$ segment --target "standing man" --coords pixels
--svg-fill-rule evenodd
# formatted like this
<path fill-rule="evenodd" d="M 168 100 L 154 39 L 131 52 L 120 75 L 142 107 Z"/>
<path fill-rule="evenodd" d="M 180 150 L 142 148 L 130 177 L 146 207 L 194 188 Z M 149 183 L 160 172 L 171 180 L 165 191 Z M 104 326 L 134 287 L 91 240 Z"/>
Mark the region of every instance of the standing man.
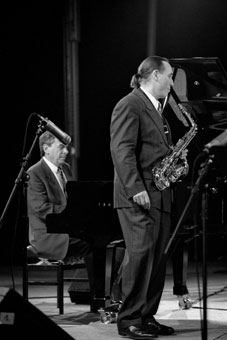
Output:
<path fill-rule="evenodd" d="M 159 99 L 165 98 L 173 85 L 172 74 L 172 69 L 167 59 L 156 56 L 150 56 L 141 63 L 136 74 L 132 78 L 131 83 L 132 91 L 118 102 L 113 110 L 110 129 L 111 141 L 110 149 L 114 166 L 114 206 L 117 210 L 126 246 L 127 255 L 124 262 L 122 277 L 122 295 L 123 303 L 119 312 L 117 324 L 119 334 L 134 339 L 150 339 L 159 335 L 170 335 L 174 333 L 174 329 L 157 322 L 154 317 L 158 309 L 165 282 L 166 263 L 163 259 L 163 254 L 170 237 L 171 223 L 171 196 L 170 187 L 159 192 L 154 183 L 152 177 L 152 169 L 160 163 L 171 151 L 170 145 L 172 144 L 169 126 L 161 114 Z"/>

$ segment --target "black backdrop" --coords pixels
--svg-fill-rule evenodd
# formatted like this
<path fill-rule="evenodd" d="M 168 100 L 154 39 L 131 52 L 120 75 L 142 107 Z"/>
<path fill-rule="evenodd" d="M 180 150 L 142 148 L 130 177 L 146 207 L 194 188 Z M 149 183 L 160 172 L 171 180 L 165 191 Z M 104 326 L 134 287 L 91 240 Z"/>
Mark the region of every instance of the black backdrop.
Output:
<path fill-rule="evenodd" d="M 225 17 L 227 4 L 220 0 L 215 1 L 215 8 L 213 0 L 188 0 L 157 1 L 157 14 L 156 41 L 149 41 L 148 29 L 149 23 L 149 0 L 118 0 L 113 2 L 80 0 L 80 26 L 79 61 L 80 139 L 79 179 L 100 180 L 112 179 L 113 171 L 109 151 L 109 125 L 112 109 L 116 102 L 130 90 L 129 85 L 130 79 L 142 59 L 146 57 L 151 46 L 156 46 L 156 54 L 168 57 L 218 56 L 226 67 L 226 57 L 225 39 L 227 28 Z M 25 130 L 28 118 L 33 111 L 49 118 L 64 129 L 65 118 L 64 107 L 63 29 L 64 31 L 63 18 L 66 1 L 42 0 L 36 1 L 6 2 L 1 3 L 0 43 L 1 105 L 1 173 L 2 179 L 1 188 L 0 211 L 2 213 L 20 169 Z M 8 262 L 13 244 L 18 203 L 18 195 L 15 196 L 0 232 L 0 249 L 1 261 Z M 27 151 L 33 140 L 37 130 L 38 120 L 33 117 L 28 131 Z M 22 241 L 21 228 L 18 228 L 15 240 L 16 244 L 15 250 L 20 249 Z M 35 147 L 30 162 L 35 162 L 39 157 L 37 147 Z"/>

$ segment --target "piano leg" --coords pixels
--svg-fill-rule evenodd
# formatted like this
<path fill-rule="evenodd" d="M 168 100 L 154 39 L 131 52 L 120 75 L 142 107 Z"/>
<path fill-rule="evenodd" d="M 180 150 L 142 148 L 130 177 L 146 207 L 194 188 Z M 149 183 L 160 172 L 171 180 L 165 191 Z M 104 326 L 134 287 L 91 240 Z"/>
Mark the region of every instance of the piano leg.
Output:
<path fill-rule="evenodd" d="M 121 303 L 122 299 L 121 288 L 121 276 L 122 268 L 124 260 L 126 254 L 125 249 L 125 245 L 123 239 L 122 239 L 111 242 L 106 249 L 106 260 L 105 283 L 105 297 L 106 301 L 105 306 L 107 307 L 114 303 Z"/>
<path fill-rule="evenodd" d="M 88 275 L 90 284 L 91 294 L 91 312 L 95 312 L 96 313 L 101 307 L 105 309 L 105 263 L 106 259 L 105 254 L 105 248 L 100 247 L 102 248 L 95 248 L 92 255 L 90 260 L 91 260 L 89 265 L 88 263 Z"/>
<path fill-rule="evenodd" d="M 176 295 L 184 295 L 189 293 L 186 282 L 187 277 L 188 259 L 188 250 L 187 243 L 184 239 L 180 239 L 172 255 L 173 280 L 174 285 L 173 286 L 173 294 Z"/>
<path fill-rule="evenodd" d="M 176 237 L 174 250 L 172 248 L 171 254 L 173 274 L 173 294 L 178 297 L 179 303 L 180 308 L 184 308 L 187 309 L 191 307 L 188 302 L 191 298 L 188 290 L 186 280 L 187 280 L 188 258 L 188 244 L 191 239 L 190 235 L 184 232 L 184 227 L 193 225 L 193 219 L 190 217 L 193 216 L 193 212 L 190 213 L 184 221 L 184 226 L 181 226 L 180 231 Z M 189 188 L 189 183 L 183 181 L 176 183 L 172 190 L 172 217 L 173 231 L 179 220 L 187 202 L 190 193 Z M 186 297 L 187 303 L 182 307 L 182 300 L 183 302 Z"/>
<path fill-rule="evenodd" d="M 93 251 L 85 256 L 84 257 L 86 268 L 82 269 L 79 271 L 75 272 L 74 281 L 73 279 L 68 291 L 71 299 L 71 301 L 75 303 L 90 304 L 90 311 L 96 313 L 100 307 L 105 307 L 105 253 L 105 249 L 94 249 Z M 87 278 L 87 282 L 85 282 L 85 278 Z M 78 281 L 75 280 L 76 278 Z"/>
<path fill-rule="evenodd" d="M 118 274 L 119 269 L 123 259 L 125 250 L 124 243 L 121 239 L 120 241 L 114 241 L 110 243 L 105 247 L 96 247 L 90 257 L 85 260 L 87 267 L 90 286 L 91 298 L 91 312 L 97 312 L 101 308 L 105 309 L 107 307 L 111 304 L 113 299 L 116 301 L 119 282 L 117 282 Z M 117 285 L 114 288 L 114 282 Z"/>
<path fill-rule="evenodd" d="M 96 313 L 100 308 L 104 309 L 111 304 L 113 295 L 112 294 L 112 290 L 113 284 L 117 276 L 119 268 L 123 258 L 125 250 L 122 239 L 121 242 L 117 241 L 114 241 L 104 245 L 94 246 L 92 252 L 85 256 L 84 258 L 86 266 L 89 285 L 89 292 L 86 286 L 83 290 L 79 290 L 76 284 L 72 283 L 69 289 L 72 302 L 81 302 L 81 298 L 85 302 L 90 303 L 90 311 Z"/>

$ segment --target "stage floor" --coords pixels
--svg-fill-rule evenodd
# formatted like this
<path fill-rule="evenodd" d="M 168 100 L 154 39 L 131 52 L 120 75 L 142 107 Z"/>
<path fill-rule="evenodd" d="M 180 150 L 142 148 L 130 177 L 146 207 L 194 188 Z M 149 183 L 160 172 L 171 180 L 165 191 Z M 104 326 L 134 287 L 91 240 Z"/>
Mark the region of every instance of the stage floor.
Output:
<path fill-rule="evenodd" d="M 202 273 L 202 263 L 199 264 L 199 276 L 196 269 L 198 267 L 193 263 L 189 263 L 187 278 L 187 285 L 194 302 L 192 308 L 187 310 L 179 309 L 177 297 L 173 295 L 172 288 L 173 286 L 171 266 L 168 265 L 165 286 L 160 305 L 156 318 L 159 322 L 171 326 L 175 328 L 176 334 L 169 336 L 159 336 L 158 339 L 199 340 L 227 340 L 227 260 L 221 260 L 216 262 L 209 262 L 207 265 L 207 300 L 203 299 L 204 284 Z M 124 339 L 118 335 L 116 323 L 105 324 L 101 322 L 99 314 L 90 312 L 90 306 L 86 304 L 76 304 L 71 302 L 68 291 L 70 283 L 66 283 L 64 289 L 64 315 L 59 315 L 56 305 L 56 286 L 30 286 L 29 293 L 29 303 L 37 309 L 40 310 L 45 317 L 53 321 L 62 329 L 74 339 L 79 340 L 111 340 Z M 2 266 L 0 269 L 0 284 L 1 288 L 13 288 L 17 293 L 22 294 L 22 282 L 21 267 L 14 268 L 13 275 L 13 280 L 9 266 Z M 204 310 L 203 305 L 204 300 L 207 305 L 206 311 Z M 204 311 L 207 316 L 204 321 Z M 204 330 L 204 325 L 207 330 L 207 334 Z M 1 302 L 5 297 L 1 296 Z M 45 333 L 43 339 L 47 339 Z M 15 281 L 15 286 L 11 283 Z"/>

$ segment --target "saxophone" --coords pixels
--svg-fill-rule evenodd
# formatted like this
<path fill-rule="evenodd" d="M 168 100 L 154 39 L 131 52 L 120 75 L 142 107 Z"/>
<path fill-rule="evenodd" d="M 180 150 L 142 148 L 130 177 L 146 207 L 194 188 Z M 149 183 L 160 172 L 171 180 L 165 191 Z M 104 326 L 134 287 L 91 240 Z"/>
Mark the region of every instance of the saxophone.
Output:
<path fill-rule="evenodd" d="M 183 175 L 187 173 L 189 167 L 186 158 L 182 159 L 180 157 L 183 151 L 191 141 L 197 133 L 198 129 L 197 125 L 191 117 L 191 116 L 185 109 L 181 104 L 177 104 L 180 110 L 186 117 L 190 123 L 191 127 L 189 131 L 181 138 L 180 138 L 175 146 L 173 146 L 170 155 L 168 155 L 161 161 L 160 165 L 153 168 L 152 173 L 154 182 L 158 190 L 163 190 L 171 185 L 169 184 L 175 182 Z"/>

